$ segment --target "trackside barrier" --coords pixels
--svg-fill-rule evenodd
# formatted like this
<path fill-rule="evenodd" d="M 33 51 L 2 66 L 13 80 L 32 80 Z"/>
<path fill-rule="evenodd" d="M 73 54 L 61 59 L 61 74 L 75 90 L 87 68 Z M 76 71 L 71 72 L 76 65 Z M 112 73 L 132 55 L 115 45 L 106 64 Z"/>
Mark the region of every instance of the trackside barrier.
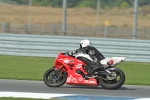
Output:
<path fill-rule="evenodd" d="M 121 57 L 126 57 L 126 61 L 141 62 L 150 62 L 150 40 L 140 40 L 122 39 L 102 38 L 95 38 L 83 37 L 63 36 L 56 36 L 42 35 L 38 35 L 18 34 L 5 34 L 1 33 L 0 36 L 0 54 L 3 55 L 7 55 L 24 56 L 28 56 L 47 57 L 56 57 L 58 53 L 63 52 L 70 51 L 79 48 L 79 44 L 82 39 L 90 39 L 92 42 L 93 46 L 95 46 L 106 58 L 109 57 L 116 57 L 114 56 Z"/>

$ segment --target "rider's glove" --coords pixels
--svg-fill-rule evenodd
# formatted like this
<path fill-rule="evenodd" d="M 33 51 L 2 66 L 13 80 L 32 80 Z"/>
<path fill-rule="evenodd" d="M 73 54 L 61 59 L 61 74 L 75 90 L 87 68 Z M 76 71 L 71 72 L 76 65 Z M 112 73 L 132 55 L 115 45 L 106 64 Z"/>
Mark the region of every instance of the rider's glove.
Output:
<path fill-rule="evenodd" d="M 76 54 L 77 52 L 78 51 L 74 50 L 73 49 L 72 54 Z"/>
<path fill-rule="evenodd" d="M 78 52 L 75 50 L 74 50 L 72 51 L 67 54 L 72 55 Z"/>
<path fill-rule="evenodd" d="M 73 55 L 71 50 L 69 53 L 68 51 L 68 55 L 71 55 L 69 56 Z"/>

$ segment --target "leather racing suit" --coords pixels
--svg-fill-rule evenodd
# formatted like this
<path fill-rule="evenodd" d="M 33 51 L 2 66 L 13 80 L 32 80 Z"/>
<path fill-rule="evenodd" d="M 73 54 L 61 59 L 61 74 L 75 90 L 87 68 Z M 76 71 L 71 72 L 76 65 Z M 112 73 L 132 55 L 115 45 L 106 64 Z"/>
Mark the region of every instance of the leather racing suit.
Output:
<path fill-rule="evenodd" d="M 87 64 L 87 66 L 91 68 L 88 68 L 88 72 L 89 72 L 94 69 L 99 69 L 103 67 L 101 63 L 99 62 L 104 59 L 106 58 L 96 49 L 96 48 L 92 46 L 82 47 L 80 45 L 80 48 L 72 51 L 71 52 L 72 55 L 80 52 L 88 54 L 92 59 L 94 61 L 92 62 L 85 58 L 78 58 Z"/>

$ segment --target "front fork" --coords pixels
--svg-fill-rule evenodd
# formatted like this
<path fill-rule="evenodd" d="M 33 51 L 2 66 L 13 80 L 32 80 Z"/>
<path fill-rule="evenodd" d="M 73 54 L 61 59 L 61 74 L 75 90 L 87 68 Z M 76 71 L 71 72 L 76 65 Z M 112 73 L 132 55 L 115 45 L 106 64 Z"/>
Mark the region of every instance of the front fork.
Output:
<path fill-rule="evenodd" d="M 59 68 L 54 67 L 55 69 L 55 74 L 58 75 L 58 74 L 61 75 L 63 71 L 60 70 L 64 67 L 63 66 L 62 64 Z"/>
<path fill-rule="evenodd" d="M 62 64 L 59 68 L 55 67 L 54 66 L 55 70 L 56 71 L 60 71 L 63 67 L 63 66 Z"/>

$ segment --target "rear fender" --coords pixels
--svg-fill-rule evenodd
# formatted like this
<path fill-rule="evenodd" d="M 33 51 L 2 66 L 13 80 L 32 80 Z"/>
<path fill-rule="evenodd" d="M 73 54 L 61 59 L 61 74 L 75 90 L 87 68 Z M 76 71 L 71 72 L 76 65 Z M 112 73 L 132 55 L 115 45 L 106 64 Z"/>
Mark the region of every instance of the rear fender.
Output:
<path fill-rule="evenodd" d="M 106 66 L 106 68 L 110 66 L 113 67 L 114 67 L 120 63 L 124 61 L 125 61 L 126 58 L 124 57 L 114 57 L 110 58 L 107 58 L 100 61 L 102 65 L 103 64 L 105 68 Z M 111 60 L 115 61 L 114 62 L 112 65 L 108 65 L 108 63 L 107 62 Z"/>

